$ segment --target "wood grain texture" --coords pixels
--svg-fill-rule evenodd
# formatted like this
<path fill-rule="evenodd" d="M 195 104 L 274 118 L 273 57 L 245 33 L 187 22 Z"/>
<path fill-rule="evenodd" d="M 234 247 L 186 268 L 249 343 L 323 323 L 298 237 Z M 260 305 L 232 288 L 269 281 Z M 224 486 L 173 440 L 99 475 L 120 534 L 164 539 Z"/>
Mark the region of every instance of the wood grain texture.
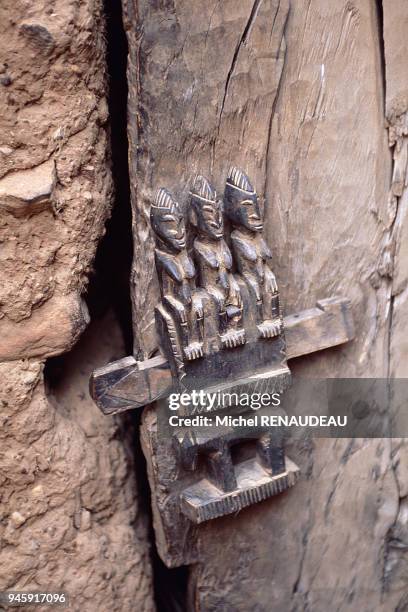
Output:
<path fill-rule="evenodd" d="M 312 305 L 319 296 L 336 292 L 350 296 L 356 320 L 356 339 L 352 345 L 294 363 L 293 373 L 303 377 L 333 376 L 386 376 L 388 369 L 390 287 L 383 256 L 387 229 L 391 160 L 384 123 L 379 22 L 375 4 L 364 0 L 332 3 L 293 0 L 286 32 L 287 49 L 286 60 L 273 120 L 267 178 L 267 230 L 286 312 Z M 220 522 L 202 535 L 202 564 L 195 565 L 192 591 L 199 600 L 198 610 L 211 610 L 224 605 L 226 610 L 318 610 L 392 610 L 392 601 L 383 596 L 384 556 L 387 534 L 398 512 L 398 489 L 392 465 L 390 440 L 316 440 L 287 450 L 291 457 L 303 470 L 303 480 L 292 491 L 243 513 L 232 523 Z M 217 543 L 228 539 L 229 552 Z M 229 572 L 215 571 L 226 562 Z"/>
<path fill-rule="evenodd" d="M 404 86 L 400 57 L 405 47 L 397 20 L 404 19 L 404 3 L 392 0 L 376 3 L 369 0 L 292 0 L 284 36 L 288 4 L 263 1 L 211 3 L 205 6 L 181 0 L 156 3 L 138 2 L 138 17 L 134 5 L 125 7 L 131 53 L 129 68 L 130 92 L 129 128 L 131 143 L 135 248 L 133 281 L 136 355 L 149 353 L 154 344 L 150 313 L 157 297 L 152 262 L 152 244 L 147 225 L 148 204 L 157 183 L 163 183 L 183 198 L 190 176 L 199 170 L 213 174 L 218 189 L 227 165 L 233 161 L 253 175 L 257 190 L 265 195 L 266 233 L 272 251 L 285 314 L 312 307 L 317 299 L 336 294 L 350 296 L 356 320 L 356 339 L 350 347 L 331 350 L 299 361 L 292 369 L 301 376 L 381 377 L 396 371 L 400 356 L 405 355 L 403 310 L 406 267 L 404 237 L 405 123 L 391 120 L 394 106 L 388 101 L 402 97 Z M 400 466 L 394 470 L 391 442 L 386 440 L 321 440 L 292 447 L 288 452 L 303 471 L 303 479 L 292 491 L 241 512 L 237 517 L 218 519 L 200 529 L 199 562 L 193 568 L 190 584 L 191 608 L 202 611 L 287 610 L 390 610 L 398 599 L 384 588 L 396 556 L 387 557 L 391 533 L 401 534 L 405 507 L 400 496 L 406 484 L 403 468 L 406 452 L 400 444 Z M 383 90 L 388 78 L 386 63 L 396 94 Z M 400 588 L 404 575 L 398 570 L 397 582 Z M 397 66 L 391 76 L 393 55 Z"/>
<path fill-rule="evenodd" d="M 135 340 L 135 355 L 145 357 L 156 347 L 152 310 L 158 299 L 158 287 L 154 272 L 153 241 L 148 222 L 149 207 L 156 189 L 162 186 L 174 191 L 183 203 L 192 179 L 198 171 L 213 177 L 216 188 L 222 190 L 228 168 L 232 164 L 245 168 L 254 180 L 261 194 L 263 190 L 272 110 L 282 71 L 285 48 L 283 33 L 289 7 L 288 0 L 224 1 L 212 0 L 204 5 L 198 0 L 177 3 L 170 0 L 152 3 L 146 0 L 124 1 L 124 12 L 130 51 L 128 63 L 130 164 L 135 243 L 132 282 Z"/>

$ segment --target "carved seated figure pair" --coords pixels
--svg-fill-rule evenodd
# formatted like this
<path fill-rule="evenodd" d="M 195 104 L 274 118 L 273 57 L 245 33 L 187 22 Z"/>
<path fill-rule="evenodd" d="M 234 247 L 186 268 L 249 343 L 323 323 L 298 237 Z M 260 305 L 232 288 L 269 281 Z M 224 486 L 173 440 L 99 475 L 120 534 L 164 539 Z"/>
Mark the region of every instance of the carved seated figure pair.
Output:
<path fill-rule="evenodd" d="M 193 260 L 187 252 L 185 222 L 178 203 L 166 189 L 159 189 L 151 209 L 151 223 L 156 239 L 155 258 L 163 305 L 175 321 L 179 330 L 180 342 L 183 352 L 181 358 L 190 361 L 203 356 L 204 322 L 205 311 L 198 287 L 203 289 L 211 296 L 216 308 L 219 338 L 222 348 L 232 348 L 246 343 L 245 329 L 241 326 L 243 306 L 239 284 L 233 273 L 233 258 L 224 237 L 223 211 L 232 224 L 231 243 L 237 271 L 245 281 L 252 299 L 256 305 L 256 322 L 260 338 L 270 338 L 279 334 L 282 328 L 276 279 L 267 262 L 272 256 L 262 236 L 263 225 L 257 196 L 247 176 L 237 168 L 231 168 L 226 183 L 224 202 L 218 199 L 216 192 L 207 179 L 201 176 L 197 177 L 190 195 L 189 220 L 195 231 L 196 236 L 193 245 Z"/>

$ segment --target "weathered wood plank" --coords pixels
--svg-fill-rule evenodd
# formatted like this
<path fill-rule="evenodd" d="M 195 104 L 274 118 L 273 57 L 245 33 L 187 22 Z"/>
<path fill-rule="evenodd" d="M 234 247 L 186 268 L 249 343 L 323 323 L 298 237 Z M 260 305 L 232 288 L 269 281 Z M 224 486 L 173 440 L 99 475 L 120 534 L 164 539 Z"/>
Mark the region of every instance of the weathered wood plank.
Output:
<path fill-rule="evenodd" d="M 284 36 L 288 2 L 232 1 L 203 3 L 185 0 L 150 3 L 145 0 L 125 6 L 130 52 L 129 74 L 130 86 L 129 123 L 134 214 L 135 258 L 133 278 L 136 346 L 137 358 L 146 357 L 156 345 L 151 315 L 158 296 L 153 271 L 152 243 L 146 221 L 152 190 L 160 184 L 176 189 L 182 200 L 191 174 L 199 170 L 214 175 L 217 184 L 231 160 L 253 174 L 258 191 L 266 194 L 266 234 L 275 259 L 274 266 L 286 310 L 293 313 L 314 305 L 321 295 L 347 295 L 351 299 L 357 334 L 352 346 L 292 364 L 293 372 L 305 376 L 384 376 L 388 373 L 390 316 L 390 250 L 384 249 L 390 220 L 388 195 L 391 160 L 384 123 L 378 4 L 369 0 L 344 0 L 334 3 L 323 0 L 293 0 Z M 384 608 L 383 540 L 394 519 L 397 497 L 388 441 L 321 441 L 292 449 L 291 456 L 304 469 L 304 480 L 288 493 L 240 513 L 237 517 L 217 520 L 199 530 L 200 563 L 195 564 L 190 582 L 191 606 L 203 610 L 291 610 L 341 608 L 349 597 L 354 609 Z M 141 430 L 145 443 L 154 424 L 152 411 L 147 411 Z M 166 474 L 167 464 L 163 454 L 163 465 L 148 467 Z"/>
<path fill-rule="evenodd" d="M 313 306 L 322 295 L 346 295 L 351 299 L 357 334 L 351 345 L 292 362 L 293 377 L 382 377 L 388 373 L 389 279 L 382 255 L 387 216 L 391 162 L 384 122 L 381 64 L 381 37 L 375 3 L 370 0 L 312 0 L 293 0 L 285 35 L 287 46 L 285 65 L 272 123 L 270 154 L 268 158 L 266 224 L 279 284 L 287 313 Z M 394 610 L 384 590 L 384 542 L 389 526 L 393 524 L 398 499 L 388 440 L 325 440 L 321 439 L 287 449 L 303 473 L 297 485 L 286 494 L 244 511 L 234 519 L 216 521 L 200 535 L 202 561 L 193 567 L 190 588 L 201 610 L 227 609 L 241 612 L 248 609 L 324 612 L 328 609 Z"/>

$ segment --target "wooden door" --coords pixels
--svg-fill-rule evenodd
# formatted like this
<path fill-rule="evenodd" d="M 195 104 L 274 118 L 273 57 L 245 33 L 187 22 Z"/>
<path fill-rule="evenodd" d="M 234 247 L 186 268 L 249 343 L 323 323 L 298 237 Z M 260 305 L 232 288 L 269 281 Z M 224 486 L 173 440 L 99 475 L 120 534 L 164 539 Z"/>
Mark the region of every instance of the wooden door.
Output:
<path fill-rule="evenodd" d="M 209 0 L 123 0 L 124 20 L 129 46 L 128 78 L 129 86 L 128 121 L 133 216 L 134 260 L 131 280 L 136 356 L 146 358 L 156 347 L 153 312 L 159 293 L 153 265 L 153 241 L 149 226 L 149 208 L 156 187 L 166 186 L 184 202 L 192 176 L 198 172 L 211 175 L 219 188 L 230 164 L 241 166 L 251 175 L 264 202 L 267 235 L 286 313 L 313 306 L 317 299 L 337 294 L 351 298 L 357 333 L 354 343 L 296 361 L 293 372 L 304 377 L 368 377 L 405 376 L 407 348 L 403 327 L 406 320 L 406 180 L 407 40 L 408 11 L 403 0 L 338 0 Z M 406 599 L 403 546 L 395 545 L 395 532 L 406 534 L 404 518 L 408 478 L 405 444 L 387 439 L 322 440 L 292 445 L 291 454 L 303 471 L 301 482 L 290 492 L 229 517 L 210 522 L 200 532 L 200 561 L 189 570 L 189 609 L 234 611 L 253 610 L 380 610 L 405 609 Z"/>

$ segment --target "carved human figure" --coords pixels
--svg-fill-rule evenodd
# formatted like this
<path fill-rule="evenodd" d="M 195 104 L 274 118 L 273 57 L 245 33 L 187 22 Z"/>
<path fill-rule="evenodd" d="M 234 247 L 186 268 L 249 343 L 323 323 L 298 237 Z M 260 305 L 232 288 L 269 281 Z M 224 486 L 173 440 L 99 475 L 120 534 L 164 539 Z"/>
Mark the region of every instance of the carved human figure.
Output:
<path fill-rule="evenodd" d="M 201 357 L 203 353 L 202 339 L 203 333 L 203 305 L 195 290 L 195 266 L 186 249 L 186 236 L 184 219 L 177 202 L 167 190 L 160 188 L 157 193 L 154 202 L 151 206 L 150 213 L 151 226 L 155 234 L 156 243 L 155 254 L 155 260 L 163 305 L 172 316 L 176 323 L 178 329 L 183 352 L 186 359 L 191 360 Z"/>
<path fill-rule="evenodd" d="M 201 176 L 197 176 L 192 190 L 189 211 L 189 219 L 196 232 L 193 248 L 194 259 L 198 269 L 198 284 L 211 295 L 217 308 L 218 327 L 222 348 L 232 348 L 245 343 L 245 330 L 241 327 L 242 317 L 242 304 L 239 286 L 231 271 L 232 267 L 232 256 L 229 248 L 224 239 L 224 230 L 222 201 L 217 199 L 216 192 L 207 179 Z"/>
<path fill-rule="evenodd" d="M 282 321 L 280 313 L 278 289 L 276 279 L 268 263 L 272 256 L 262 234 L 263 222 L 257 195 L 246 174 L 237 168 L 231 167 L 227 178 L 224 199 L 224 209 L 234 228 L 231 234 L 231 241 L 234 258 L 239 272 L 246 281 L 250 291 L 256 301 L 256 316 L 258 330 L 261 338 L 270 338 L 279 334 L 282 330 Z"/>

